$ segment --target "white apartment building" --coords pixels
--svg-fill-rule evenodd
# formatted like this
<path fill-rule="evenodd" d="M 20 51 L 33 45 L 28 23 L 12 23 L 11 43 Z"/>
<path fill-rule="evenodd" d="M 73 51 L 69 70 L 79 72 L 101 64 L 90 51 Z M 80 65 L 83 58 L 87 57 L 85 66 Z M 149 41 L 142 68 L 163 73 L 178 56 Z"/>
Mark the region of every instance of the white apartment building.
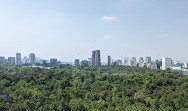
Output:
<path fill-rule="evenodd" d="M 162 70 L 165 70 L 169 68 L 170 70 L 172 66 L 172 60 L 173 59 L 164 57 L 163 59 L 162 57 Z"/>

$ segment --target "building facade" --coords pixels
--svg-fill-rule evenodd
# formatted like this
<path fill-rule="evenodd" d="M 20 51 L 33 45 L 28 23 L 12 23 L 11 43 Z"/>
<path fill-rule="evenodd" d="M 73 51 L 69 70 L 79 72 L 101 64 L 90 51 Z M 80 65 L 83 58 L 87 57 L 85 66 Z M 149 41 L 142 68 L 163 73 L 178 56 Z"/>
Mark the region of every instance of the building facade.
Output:
<path fill-rule="evenodd" d="M 111 56 L 108 56 L 108 61 L 107 62 L 108 64 L 106 65 L 111 66 Z"/>
<path fill-rule="evenodd" d="M 184 63 L 184 68 L 188 69 L 188 63 Z"/>
<path fill-rule="evenodd" d="M 116 62 L 118 65 L 122 65 L 122 60 L 116 60 Z"/>
<path fill-rule="evenodd" d="M 29 58 L 25 56 L 23 59 L 23 63 L 27 64 L 28 62 L 29 64 Z"/>
<path fill-rule="evenodd" d="M 157 66 L 157 69 L 160 69 L 162 65 L 162 60 L 156 60 L 155 62 Z"/>
<path fill-rule="evenodd" d="M 137 61 L 136 57 L 132 57 L 131 66 L 137 66 Z M 129 61 L 129 63 L 130 63 L 130 62 Z"/>
<path fill-rule="evenodd" d="M 53 65 L 57 65 L 57 59 L 55 58 L 51 58 L 50 60 L 50 64 Z"/>
<path fill-rule="evenodd" d="M 101 63 L 100 50 L 96 50 L 95 63 L 96 66 L 100 66 L 101 64 Z"/>
<path fill-rule="evenodd" d="M 8 64 L 11 65 L 15 65 L 15 57 L 8 57 Z"/>
<path fill-rule="evenodd" d="M 92 51 L 92 64 L 91 62 L 92 66 L 95 66 L 95 61 L 96 51 Z"/>
<path fill-rule="evenodd" d="M 97 51 L 92 51 L 92 66 L 100 66 L 101 64 L 100 50 L 95 50 Z"/>
<path fill-rule="evenodd" d="M 140 63 L 144 62 L 144 58 L 143 57 L 139 57 L 139 63 L 142 62 Z"/>
<path fill-rule="evenodd" d="M 88 66 L 88 61 L 86 60 L 82 60 L 81 62 L 81 66 L 86 67 Z"/>
<path fill-rule="evenodd" d="M 128 60 L 130 59 L 128 57 L 124 57 L 124 65 L 128 65 Z"/>
<path fill-rule="evenodd" d="M 134 66 L 134 61 L 130 59 L 129 59 L 127 63 L 128 66 Z"/>
<path fill-rule="evenodd" d="M 151 63 L 151 57 L 150 56 L 146 56 L 145 61 L 147 63 Z"/>
<path fill-rule="evenodd" d="M 16 65 L 21 65 L 21 53 L 16 53 Z"/>
<path fill-rule="evenodd" d="M 165 70 L 169 68 L 170 70 L 172 66 L 172 60 L 173 59 L 164 57 L 163 59 L 162 57 L 162 70 Z"/>
<path fill-rule="evenodd" d="M 5 57 L 2 57 L 1 55 L 0 60 L 0 64 L 5 64 Z"/>
<path fill-rule="evenodd" d="M 34 53 L 30 53 L 29 56 L 29 63 L 31 64 L 35 64 L 36 58 L 35 54 Z"/>
<path fill-rule="evenodd" d="M 74 64 L 75 66 L 79 66 L 80 64 L 79 63 L 79 59 L 75 59 Z"/>

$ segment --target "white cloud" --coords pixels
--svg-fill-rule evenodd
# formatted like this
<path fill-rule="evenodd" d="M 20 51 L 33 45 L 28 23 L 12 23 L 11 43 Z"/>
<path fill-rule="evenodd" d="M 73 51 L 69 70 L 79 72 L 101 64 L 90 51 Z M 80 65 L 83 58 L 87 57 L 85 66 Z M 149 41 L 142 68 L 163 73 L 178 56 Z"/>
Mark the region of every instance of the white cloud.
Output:
<path fill-rule="evenodd" d="M 109 20 L 107 21 L 115 20 L 118 18 L 114 16 L 104 16 L 103 15 L 102 20 Z"/>
<path fill-rule="evenodd" d="M 106 39 L 110 39 L 114 37 L 111 35 L 107 35 L 103 37 Z"/>
<path fill-rule="evenodd" d="M 170 36 L 168 34 L 165 34 L 157 36 L 157 38 L 161 39 L 164 38 L 168 38 Z"/>

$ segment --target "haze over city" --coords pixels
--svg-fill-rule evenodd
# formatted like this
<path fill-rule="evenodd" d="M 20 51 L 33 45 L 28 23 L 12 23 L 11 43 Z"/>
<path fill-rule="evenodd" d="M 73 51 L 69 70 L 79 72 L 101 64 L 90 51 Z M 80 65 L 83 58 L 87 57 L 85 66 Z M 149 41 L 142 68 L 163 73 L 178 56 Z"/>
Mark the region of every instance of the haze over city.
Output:
<path fill-rule="evenodd" d="M 188 9 L 188 0 L 183 0 L 179 1 L 175 0 L 111 0 L 81 0 L 77 1 L 69 0 L 34 0 L 30 1 L 18 0 L 14 1 L 10 0 L 0 0 L 0 34 L 1 42 L 0 46 L 1 54 L 6 57 L 11 56 L 15 56 L 15 53 L 20 52 L 23 56 L 27 56 L 32 52 L 36 54 L 36 56 L 47 59 L 55 57 L 59 60 L 73 62 L 75 58 L 84 59 L 91 57 L 91 51 L 99 49 L 101 50 L 101 61 L 106 63 L 108 54 L 109 55 L 116 59 L 122 59 L 125 57 L 139 57 L 152 56 L 152 59 L 160 59 L 163 57 L 170 57 L 174 60 L 188 62 L 188 53 L 187 49 L 188 45 L 187 43 L 188 39 L 188 17 L 187 13 Z"/>

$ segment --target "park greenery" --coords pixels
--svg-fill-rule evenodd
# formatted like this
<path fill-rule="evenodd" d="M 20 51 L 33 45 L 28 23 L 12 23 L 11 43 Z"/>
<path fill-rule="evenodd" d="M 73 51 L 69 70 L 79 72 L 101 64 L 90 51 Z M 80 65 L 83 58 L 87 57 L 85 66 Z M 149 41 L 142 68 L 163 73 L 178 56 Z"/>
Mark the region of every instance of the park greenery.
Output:
<path fill-rule="evenodd" d="M 4 65 L 0 65 L 0 95 L 5 95 L 8 97 L 0 97 L 0 111 L 6 110 L 15 111 L 84 111 L 162 111 L 188 111 L 188 76 L 182 75 L 178 72 L 172 72 L 169 70 L 164 71 L 160 70 L 153 70 L 145 68 L 132 67 L 124 66 L 112 66 L 90 67 L 86 67 L 78 66 L 80 67 L 66 66 L 57 66 L 51 69 L 44 69 L 38 68 L 10 66 Z"/>

